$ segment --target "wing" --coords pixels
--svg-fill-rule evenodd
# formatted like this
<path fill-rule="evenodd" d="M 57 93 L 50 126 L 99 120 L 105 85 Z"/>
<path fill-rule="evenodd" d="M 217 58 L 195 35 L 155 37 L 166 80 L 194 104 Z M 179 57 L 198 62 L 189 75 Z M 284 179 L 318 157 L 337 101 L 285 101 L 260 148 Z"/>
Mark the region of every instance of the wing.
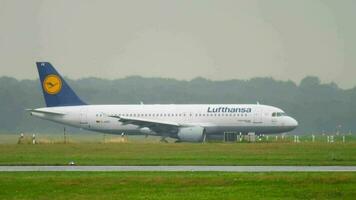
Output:
<path fill-rule="evenodd" d="M 121 122 L 124 124 L 129 124 L 136 125 L 140 127 L 147 127 L 151 129 L 153 131 L 157 133 L 168 132 L 173 133 L 171 132 L 176 132 L 180 126 L 181 127 L 185 125 L 183 125 L 178 123 L 172 122 L 163 121 L 146 119 L 140 118 L 136 118 L 117 116 L 108 116 L 111 117 L 116 118 Z"/>

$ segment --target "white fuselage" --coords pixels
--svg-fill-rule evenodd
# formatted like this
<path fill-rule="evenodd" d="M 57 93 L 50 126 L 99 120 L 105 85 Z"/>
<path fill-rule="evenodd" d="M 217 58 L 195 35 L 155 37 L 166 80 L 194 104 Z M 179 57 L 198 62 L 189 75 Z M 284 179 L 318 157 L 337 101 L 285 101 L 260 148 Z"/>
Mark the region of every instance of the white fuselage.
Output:
<path fill-rule="evenodd" d="M 40 118 L 64 124 L 89 130 L 119 134 L 123 133 L 132 134 L 148 134 L 175 137 L 176 133 L 172 132 L 162 133 L 158 133 L 152 132 L 144 127 L 136 125 L 121 122 L 117 118 L 123 117 L 169 123 L 172 122 L 186 126 L 196 126 L 203 127 L 207 134 L 222 134 L 225 132 L 240 132 L 244 133 L 251 132 L 258 134 L 278 133 L 290 131 L 297 127 L 298 124 L 296 120 L 284 114 L 281 109 L 271 106 L 255 104 L 187 104 L 185 105 L 173 104 L 171 105 L 88 105 L 76 106 L 50 107 L 35 109 L 31 114 Z M 58 113 L 63 113 L 63 115 L 47 114 L 51 112 Z"/>

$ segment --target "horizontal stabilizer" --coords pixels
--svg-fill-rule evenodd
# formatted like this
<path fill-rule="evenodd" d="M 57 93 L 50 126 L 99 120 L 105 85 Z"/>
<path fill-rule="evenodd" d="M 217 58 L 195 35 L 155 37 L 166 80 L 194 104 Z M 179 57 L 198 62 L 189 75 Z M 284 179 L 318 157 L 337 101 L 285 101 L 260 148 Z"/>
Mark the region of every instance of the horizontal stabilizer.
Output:
<path fill-rule="evenodd" d="M 40 113 L 44 114 L 57 115 L 61 115 L 61 116 L 66 114 L 57 112 L 49 111 L 40 110 L 32 109 L 26 109 L 26 111 L 33 113 Z"/>

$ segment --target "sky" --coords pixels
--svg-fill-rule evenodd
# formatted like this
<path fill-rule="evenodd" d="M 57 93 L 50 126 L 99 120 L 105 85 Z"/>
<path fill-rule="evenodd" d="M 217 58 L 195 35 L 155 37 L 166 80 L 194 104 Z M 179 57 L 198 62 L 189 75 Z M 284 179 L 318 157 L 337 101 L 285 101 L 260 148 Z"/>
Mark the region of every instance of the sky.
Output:
<path fill-rule="evenodd" d="M 151 0 L 147 1 L 121 0 L 0 0 L 0 76 L 9 76 L 21 79 L 37 79 L 35 61 L 50 61 L 64 76 L 75 79 L 89 77 L 95 77 L 113 79 L 134 75 L 146 77 L 156 77 L 173 78 L 181 80 L 190 80 L 196 77 L 202 77 L 214 80 L 241 79 L 249 79 L 255 77 L 272 77 L 279 80 L 291 80 L 297 83 L 307 75 L 318 76 L 323 83 L 334 82 L 343 88 L 353 88 L 356 84 L 356 0 Z"/>

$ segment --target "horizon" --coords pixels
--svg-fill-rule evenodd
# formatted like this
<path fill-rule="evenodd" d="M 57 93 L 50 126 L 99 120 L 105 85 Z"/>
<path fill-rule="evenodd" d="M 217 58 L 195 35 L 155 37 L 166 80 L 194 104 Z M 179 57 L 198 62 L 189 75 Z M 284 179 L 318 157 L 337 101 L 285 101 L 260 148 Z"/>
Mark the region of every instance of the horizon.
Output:
<path fill-rule="evenodd" d="M 77 78 L 71 78 L 67 76 L 62 75 L 65 80 L 76 81 L 84 80 L 89 79 L 93 79 L 107 81 L 112 81 L 123 80 L 132 78 L 151 79 L 155 79 L 168 80 L 182 82 L 190 82 L 201 79 L 212 82 L 217 82 L 238 81 L 243 81 L 247 82 L 249 81 L 253 81 L 257 79 L 265 79 L 265 80 L 269 79 L 276 82 L 283 82 L 285 83 L 290 82 L 294 84 L 299 87 L 302 81 L 306 79 L 307 78 L 317 78 L 319 82 L 318 84 L 321 85 L 333 85 L 337 86 L 338 89 L 347 90 L 351 90 L 356 88 L 356 85 L 350 88 L 344 88 L 340 87 L 337 83 L 333 82 L 322 82 L 320 78 L 321 77 L 313 76 L 306 76 L 303 78 L 298 82 L 296 82 L 292 80 L 280 80 L 273 77 L 252 77 L 248 79 L 233 79 L 217 80 L 213 80 L 208 78 L 202 77 L 196 77 L 189 80 L 161 77 L 146 77 L 138 75 L 130 75 L 125 77 L 115 78 L 114 79 L 97 77 L 93 76 Z M 18 81 L 39 81 L 39 78 L 31 79 L 27 78 L 21 79 L 14 77 L 9 76 L 5 76 L 1 75 L 0 78 L 12 78 Z"/>

